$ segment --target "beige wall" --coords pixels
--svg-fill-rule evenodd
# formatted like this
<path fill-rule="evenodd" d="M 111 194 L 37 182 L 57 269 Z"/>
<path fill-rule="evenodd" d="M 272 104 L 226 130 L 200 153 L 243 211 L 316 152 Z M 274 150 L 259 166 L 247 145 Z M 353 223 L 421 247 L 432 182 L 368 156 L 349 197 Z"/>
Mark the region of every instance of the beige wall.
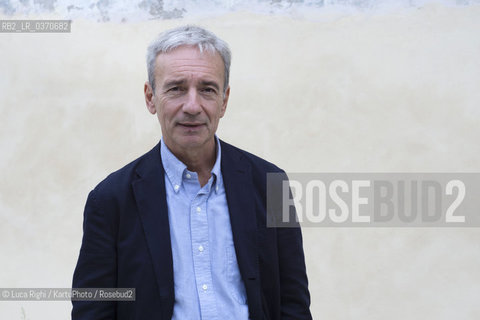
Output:
<path fill-rule="evenodd" d="M 480 5 L 448 7 L 438 4 L 379 13 L 327 14 L 317 17 L 295 17 L 231 13 L 212 17 L 119 24 L 74 20 L 71 34 L 0 34 L 0 287 L 69 287 L 80 244 L 83 206 L 89 191 L 105 176 L 148 150 L 159 140 L 160 132 L 156 118 L 147 112 L 143 99 L 143 84 L 146 78 L 144 55 L 147 44 L 160 30 L 188 22 L 197 23 L 210 29 L 231 43 L 233 54 L 231 100 L 218 132 L 221 138 L 267 159 L 292 172 L 478 172 L 480 149 Z M 406 228 L 385 229 L 310 228 L 303 230 L 314 317 L 318 319 L 480 319 L 480 274 L 480 230 L 473 228 L 444 229 Z M 0 319 L 69 319 L 70 304 L 66 302 L 0 302 Z"/>

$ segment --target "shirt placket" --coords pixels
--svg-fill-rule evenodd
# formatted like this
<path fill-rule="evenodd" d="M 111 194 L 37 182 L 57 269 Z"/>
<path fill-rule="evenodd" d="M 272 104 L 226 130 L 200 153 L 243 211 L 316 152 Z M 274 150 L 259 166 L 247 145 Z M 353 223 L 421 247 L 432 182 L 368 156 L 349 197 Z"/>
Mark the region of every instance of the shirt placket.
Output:
<path fill-rule="evenodd" d="M 207 210 L 208 190 L 210 186 L 207 185 L 202 188 L 191 202 L 190 213 L 192 251 L 197 289 L 200 305 L 202 319 L 216 319 L 216 306 L 212 280 L 210 256 L 208 219 Z"/>

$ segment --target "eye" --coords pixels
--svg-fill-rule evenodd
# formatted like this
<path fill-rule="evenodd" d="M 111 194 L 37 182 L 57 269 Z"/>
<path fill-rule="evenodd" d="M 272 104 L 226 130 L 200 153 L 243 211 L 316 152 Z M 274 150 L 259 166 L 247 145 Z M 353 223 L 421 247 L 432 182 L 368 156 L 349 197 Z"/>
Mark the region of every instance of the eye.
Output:
<path fill-rule="evenodd" d="M 180 91 L 180 87 L 176 86 L 178 87 L 173 87 L 168 89 L 167 92 L 176 92 Z"/>
<path fill-rule="evenodd" d="M 202 92 L 209 94 L 215 94 L 216 92 L 216 90 L 214 88 L 210 87 L 206 87 L 202 89 Z"/>
<path fill-rule="evenodd" d="M 177 86 L 168 87 L 165 92 L 165 94 L 168 94 L 172 96 L 176 96 L 184 94 L 185 90 L 185 88 L 183 86 L 179 85 Z"/>

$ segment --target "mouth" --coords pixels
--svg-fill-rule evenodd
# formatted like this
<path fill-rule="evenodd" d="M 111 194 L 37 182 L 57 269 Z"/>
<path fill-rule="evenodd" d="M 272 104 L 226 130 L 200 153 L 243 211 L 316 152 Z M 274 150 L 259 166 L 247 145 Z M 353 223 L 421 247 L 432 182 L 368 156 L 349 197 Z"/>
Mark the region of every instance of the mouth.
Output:
<path fill-rule="evenodd" d="M 187 122 L 186 122 L 182 122 L 177 124 L 180 126 L 189 129 L 194 129 L 199 128 L 205 124 L 201 123 Z"/>

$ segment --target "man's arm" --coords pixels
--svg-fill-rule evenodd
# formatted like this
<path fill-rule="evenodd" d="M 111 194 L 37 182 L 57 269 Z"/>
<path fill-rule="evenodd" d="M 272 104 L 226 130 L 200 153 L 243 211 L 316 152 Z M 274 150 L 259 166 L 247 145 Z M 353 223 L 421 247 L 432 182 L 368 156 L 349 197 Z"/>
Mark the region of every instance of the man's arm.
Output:
<path fill-rule="evenodd" d="M 294 206 L 290 205 L 288 209 L 288 220 L 283 222 L 283 206 L 286 204 L 283 193 L 284 183 L 289 181 L 288 177 L 285 172 L 282 170 L 270 177 L 270 186 L 274 188 L 274 192 L 270 194 L 269 204 L 274 206 L 270 214 L 275 215 L 278 252 L 280 280 L 281 319 L 294 319 L 298 320 L 305 319 L 313 319 L 310 310 L 310 296 L 308 288 L 308 281 L 306 270 L 302 236 L 300 224 L 297 221 L 297 213 Z M 290 198 L 292 198 L 292 193 L 289 188 L 288 193 Z"/>
<path fill-rule="evenodd" d="M 115 235 L 113 224 L 107 212 L 101 208 L 97 188 L 89 194 L 85 208 L 84 215 L 83 231 L 84 233 L 79 257 L 73 278 L 73 288 L 109 288 L 116 287 L 116 280 L 117 276 Z M 72 301 L 73 306 L 72 313 L 72 320 L 89 319 L 116 319 L 116 313 L 115 302 L 111 301 Z"/>
<path fill-rule="evenodd" d="M 313 319 L 309 309 L 310 303 L 310 295 L 308 289 L 308 282 L 304 258 L 301 230 L 299 226 L 298 228 L 278 228 L 277 233 L 279 256 L 279 261 L 281 300 L 281 319 Z"/>

